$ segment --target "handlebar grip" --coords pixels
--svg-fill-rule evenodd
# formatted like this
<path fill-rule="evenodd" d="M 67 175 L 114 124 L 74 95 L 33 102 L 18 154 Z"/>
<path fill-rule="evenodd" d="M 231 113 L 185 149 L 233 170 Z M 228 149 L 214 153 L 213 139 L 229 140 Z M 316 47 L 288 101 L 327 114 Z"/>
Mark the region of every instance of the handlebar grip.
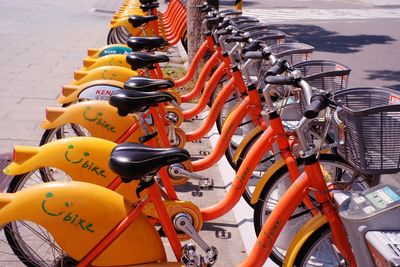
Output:
<path fill-rule="evenodd" d="M 201 8 L 200 13 L 205 13 L 209 12 L 213 10 L 211 6 L 209 6 Z"/>
<path fill-rule="evenodd" d="M 218 30 L 223 29 L 229 26 L 230 25 L 230 21 L 229 20 L 225 20 L 225 18 L 222 22 L 217 25 L 216 29 Z"/>
<path fill-rule="evenodd" d="M 221 29 L 216 32 L 217 36 L 220 36 L 229 34 L 228 30 L 226 29 Z"/>
<path fill-rule="evenodd" d="M 326 108 L 328 104 L 328 102 L 325 96 L 326 95 L 314 95 L 311 100 L 311 102 L 309 106 L 305 109 L 304 113 L 304 117 L 305 117 L 308 119 L 313 119 L 317 117 L 320 111 Z"/>
<path fill-rule="evenodd" d="M 212 17 L 214 18 L 210 18 L 206 19 L 206 24 L 205 22 L 206 27 L 208 30 L 212 30 L 213 29 L 215 25 L 219 23 L 221 19 L 220 17 Z"/>
<path fill-rule="evenodd" d="M 287 76 L 270 76 L 266 77 L 265 81 L 267 84 L 282 85 L 294 85 L 295 83 L 295 82 L 291 77 Z"/>
<path fill-rule="evenodd" d="M 246 59 L 263 59 L 263 52 L 261 51 L 249 51 L 245 53 L 243 57 Z"/>
<path fill-rule="evenodd" d="M 243 48 L 242 53 L 246 54 L 247 52 L 251 51 L 255 51 L 261 49 L 260 43 L 261 43 L 260 41 L 256 40 L 252 42 L 248 45 Z"/>
<path fill-rule="evenodd" d="M 228 39 L 227 37 L 225 41 L 228 43 L 233 42 L 245 42 L 247 38 L 243 36 L 237 35 L 239 36 L 229 36 Z"/>
<path fill-rule="evenodd" d="M 225 16 L 234 15 L 241 15 L 242 13 L 242 12 L 237 10 L 227 9 L 228 10 L 224 10 L 220 11 L 220 15 L 221 14 Z"/>
<path fill-rule="evenodd" d="M 266 75 L 269 76 L 275 76 L 283 73 L 286 69 L 286 60 L 284 60 L 278 59 L 271 68 L 267 71 Z"/>

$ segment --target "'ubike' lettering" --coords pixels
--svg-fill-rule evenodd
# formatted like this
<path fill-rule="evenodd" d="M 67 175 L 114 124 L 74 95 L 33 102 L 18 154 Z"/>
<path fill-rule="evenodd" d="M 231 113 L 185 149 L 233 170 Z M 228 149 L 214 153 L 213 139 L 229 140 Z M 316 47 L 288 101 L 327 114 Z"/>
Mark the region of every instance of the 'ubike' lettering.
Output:
<path fill-rule="evenodd" d="M 65 159 L 69 162 L 73 164 L 79 164 L 83 169 L 87 169 L 88 171 L 93 172 L 98 176 L 107 177 L 106 172 L 106 170 L 96 165 L 96 163 L 91 161 L 87 160 L 87 157 L 91 155 L 90 154 L 89 152 L 84 152 L 83 151 L 82 156 L 78 157 L 76 155 L 72 157 L 71 158 L 70 153 L 74 147 L 72 144 L 68 145 L 68 148 L 64 155 Z"/>
<path fill-rule="evenodd" d="M 102 112 L 98 112 L 95 117 L 89 116 L 88 115 L 88 111 L 92 110 L 91 109 L 91 107 L 86 107 L 84 113 L 83 111 L 83 116 L 86 121 L 93 122 L 95 123 L 102 128 L 106 129 L 106 130 L 111 132 L 114 133 L 116 132 L 115 127 L 113 126 L 108 122 L 107 121 L 100 118 L 101 116 L 102 118 L 103 114 Z"/>
<path fill-rule="evenodd" d="M 41 207 L 43 212 L 52 217 L 61 217 L 63 222 L 71 224 L 77 226 L 84 231 L 91 232 L 89 233 L 94 233 L 93 224 L 89 222 L 84 218 L 78 214 L 75 214 L 71 212 L 69 212 L 65 215 L 64 215 L 66 211 L 64 210 L 73 206 L 73 202 L 66 201 L 63 206 L 64 207 L 57 206 L 59 207 L 59 211 L 51 211 L 47 206 L 47 201 L 55 196 L 52 192 L 47 192 L 45 195 L 46 199 L 43 200 L 42 203 Z"/>

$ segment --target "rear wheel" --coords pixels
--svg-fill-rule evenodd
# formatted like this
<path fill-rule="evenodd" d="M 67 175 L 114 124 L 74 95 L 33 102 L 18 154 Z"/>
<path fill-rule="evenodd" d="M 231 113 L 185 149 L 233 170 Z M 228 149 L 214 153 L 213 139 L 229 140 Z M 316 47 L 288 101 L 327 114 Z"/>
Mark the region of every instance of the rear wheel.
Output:
<path fill-rule="evenodd" d="M 61 249 L 47 230 L 39 225 L 29 221 L 14 221 L 5 225 L 4 232 L 9 246 L 18 259 L 27 266 L 31 267 L 54 266 L 76 266 L 77 262 L 71 258 Z M 32 172 L 20 175 L 14 177 L 7 191 L 9 193 L 14 193 L 26 188 L 45 182 L 53 181 L 55 180 L 43 180 L 42 176 L 39 171 L 32 171 Z M 69 181 L 70 179 L 67 174 L 61 175 L 63 173 L 58 169 L 58 174 L 57 181 Z"/>

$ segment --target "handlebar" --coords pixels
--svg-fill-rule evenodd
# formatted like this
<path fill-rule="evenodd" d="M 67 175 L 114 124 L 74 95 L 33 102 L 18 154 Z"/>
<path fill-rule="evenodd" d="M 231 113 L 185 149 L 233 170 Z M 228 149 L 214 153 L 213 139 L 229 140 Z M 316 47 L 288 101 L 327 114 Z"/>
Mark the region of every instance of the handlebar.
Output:
<path fill-rule="evenodd" d="M 225 39 L 225 42 L 229 43 L 234 42 L 245 42 L 247 41 L 249 37 L 240 35 L 233 35 L 235 36 L 230 36 Z"/>
<path fill-rule="evenodd" d="M 308 119 L 313 119 L 317 117 L 318 117 L 320 111 L 325 109 L 329 104 L 329 100 L 325 94 L 317 94 L 312 96 L 310 105 L 306 107 L 305 111 L 304 112 L 304 117 L 306 117 Z"/>
<path fill-rule="evenodd" d="M 285 59 L 278 59 L 274 64 L 266 73 L 267 76 L 275 76 L 281 74 L 286 71 L 291 69 L 288 63 Z M 290 85 L 291 85 L 290 80 L 286 81 L 287 80 L 272 79 L 272 81 L 280 82 L 278 83 L 273 83 L 276 84 L 287 84 L 281 82 L 286 82 Z M 283 77 L 270 77 L 273 78 L 285 78 Z"/>

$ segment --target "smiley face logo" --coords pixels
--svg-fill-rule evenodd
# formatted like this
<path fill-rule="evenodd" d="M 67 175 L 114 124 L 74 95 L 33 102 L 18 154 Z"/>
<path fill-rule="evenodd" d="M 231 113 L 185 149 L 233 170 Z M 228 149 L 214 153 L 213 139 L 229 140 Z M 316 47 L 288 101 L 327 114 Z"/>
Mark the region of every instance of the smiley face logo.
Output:
<path fill-rule="evenodd" d="M 52 192 L 48 192 L 45 194 L 46 200 L 45 198 L 42 202 L 42 209 L 47 215 L 55 217 L 62 215 L 65 211 L 54 212 L 49 210 L 46 206 L 46 201 L 51 198 L 55 196 L 54 195 Z M 73 205 L 73 203 L 71 202 L 66 201 L 64 204 L 65 207 L 67 208 Z"/>
<path fill-rule="evenodd" d="M 88 116 L 88 113 L 91 109 L 91 107 L 86 107 L 84 112 L 83 115 L 85 119 L 85 120 L 93 122 L 94 121 L 98 120 L 99 118 L 99 117 L 103 116 L 103 113 L 102 112 L 98 112 L 95 116 L 96 117 L 90 116 Z"/>
<path fill-rule="evenodd" d="M 108 70 L 104 70 L 102 75 L 102 79 L 109 80 L 115 80 L 117 76 L 115 73 L 109 73 Z"/>
<path fill-rule="evenodd" d="M 66 152 L 65 153 L 65 159 L 69 162 L 73 164 L 77 164 L 81 163 L 84 159 L 84 158 L 89 156 L 91 154 L 87 152 L 83 152 L 82 156 L 78 159 L 71 159 L 69 155 L 69 154 L 74 148 L 75 147 L 71 144 L 67 146 L 69 147 L 68 148 Z"/>

